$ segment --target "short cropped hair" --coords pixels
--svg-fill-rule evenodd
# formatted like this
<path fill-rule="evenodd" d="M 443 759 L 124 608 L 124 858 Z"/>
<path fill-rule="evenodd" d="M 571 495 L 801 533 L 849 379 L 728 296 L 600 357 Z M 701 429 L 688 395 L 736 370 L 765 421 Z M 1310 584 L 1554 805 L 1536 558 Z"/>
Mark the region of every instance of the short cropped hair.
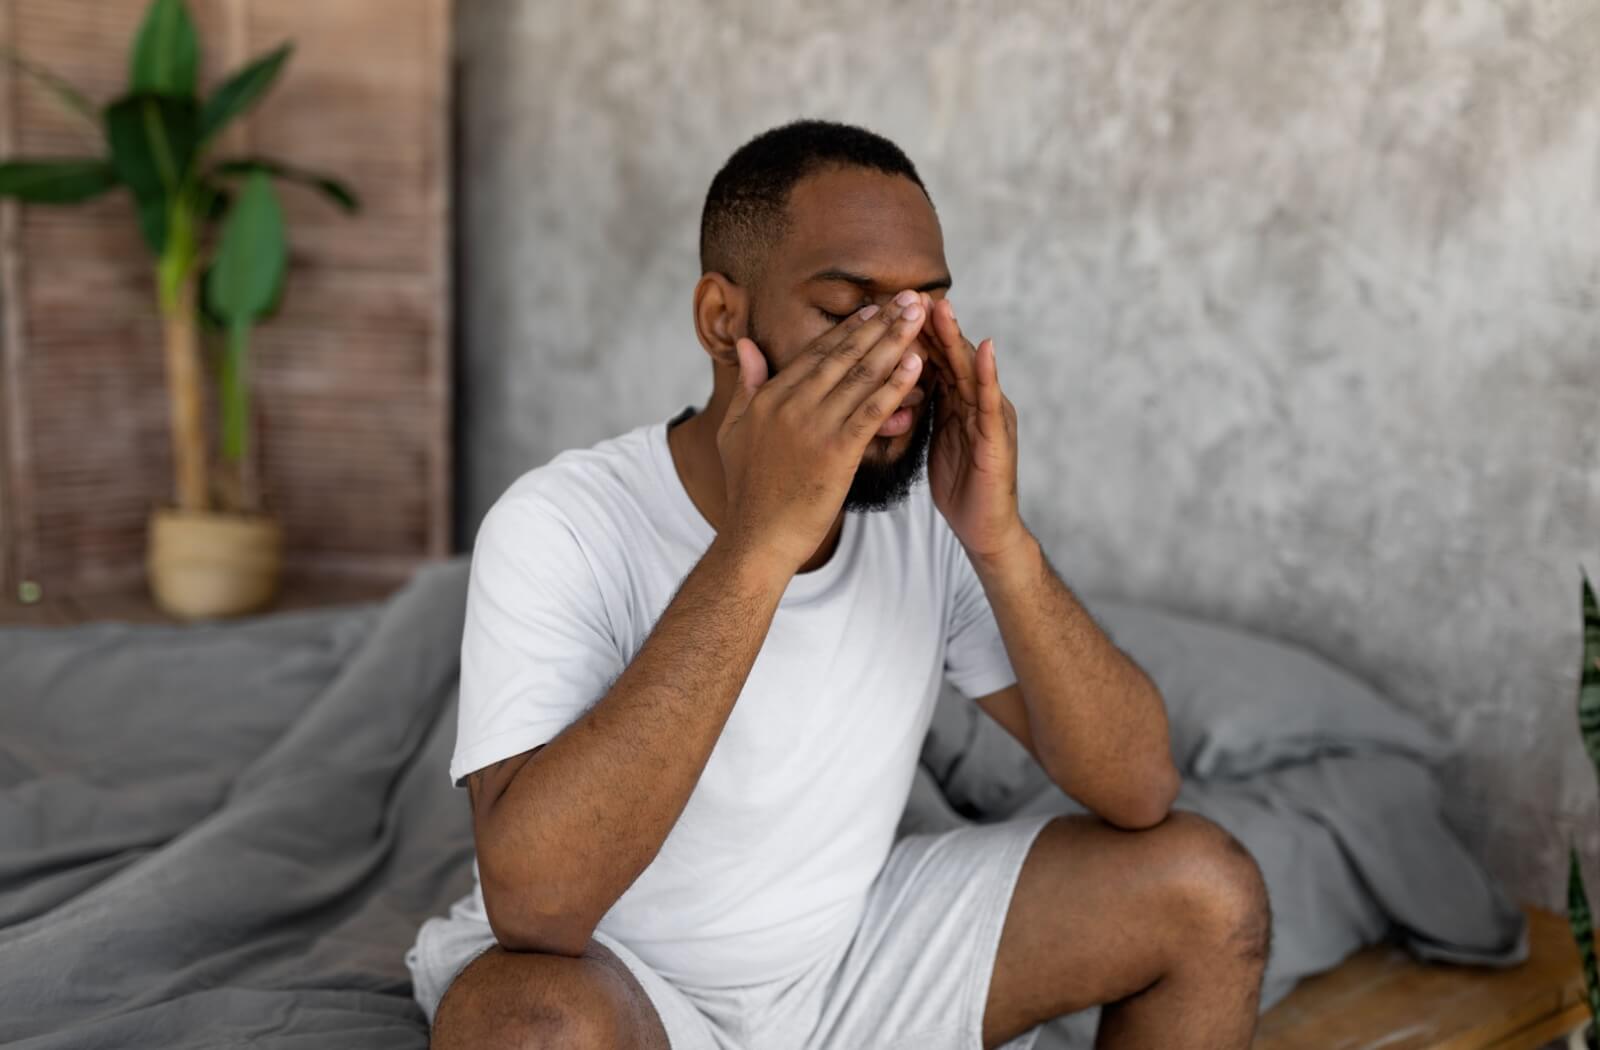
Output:
<path fill-rule="evenodd" d="M 700 257 L 702 272 L 721 272 L 737 283 L 748 284 L 759 279 L 768 252 L 787 232 L 787 203 L 794 185 L 807 176 L 832 167 L 861 167 L 908 178 L 927 194 L 926 188 L 907 154 L 888 139 L 855 125 L 805 118 L 765 131 L 737 149 L 713 178 L 703 207 L 700 236 Z"/>

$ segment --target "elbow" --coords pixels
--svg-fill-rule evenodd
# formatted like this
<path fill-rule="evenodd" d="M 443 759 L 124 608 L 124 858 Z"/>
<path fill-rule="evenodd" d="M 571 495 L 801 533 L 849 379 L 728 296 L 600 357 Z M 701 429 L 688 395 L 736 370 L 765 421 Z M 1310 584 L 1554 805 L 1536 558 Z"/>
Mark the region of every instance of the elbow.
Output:
<path fill-rule="evenodd" d="M 577 958 L 583 955 L 591 939 L 595 925 L 580 909 L 567 906 L 552 894 L 524 885 L 514 889 L 493 879 L 480 861 L 480 878 L 489 926 L 501 948 L 514 952 L 533 952 Z"/>
<path fill-rule="evenodd" d="M 489 924 L 499 945 L 509 952 L 533 952 L 577 958 L 583 955 L 593 935 L 593 925 L 568 914 L 535 912 L 528 909 L 510 909 L 488 906 L 486 895 L 486 910 L 489 915 Z"/>
<path fill-rule="evenodd" d="M 1125 830 L 1146 830 L 1163 822 L 1169 814 L 1181 787 L 1181 778 L 1170 760 L 1164 760 L 1153 774 L 1135 780 L 1138 790 L 1098 810 L 1096 814 L 1108 823 Z"/>

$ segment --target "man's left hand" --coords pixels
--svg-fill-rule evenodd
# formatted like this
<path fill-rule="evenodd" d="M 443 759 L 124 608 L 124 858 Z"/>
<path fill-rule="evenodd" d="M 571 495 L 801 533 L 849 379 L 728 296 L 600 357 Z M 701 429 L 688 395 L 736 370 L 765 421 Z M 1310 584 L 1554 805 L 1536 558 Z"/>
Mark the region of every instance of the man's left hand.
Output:
<path fill-rule="evenodd" d="M 924 338 L 932 348 L 939 393 L 928 461 L 931 498 L 973 560 L 999 558 L 1029 537 L 1020 515 L 1017 488 L 1017 419 L 1014 407 L 1000 390 L 993 339 L 985 339 L 975 348 L 961 331 L 950 300 L 928 301 L 931 324 L 924 328 Z"/>

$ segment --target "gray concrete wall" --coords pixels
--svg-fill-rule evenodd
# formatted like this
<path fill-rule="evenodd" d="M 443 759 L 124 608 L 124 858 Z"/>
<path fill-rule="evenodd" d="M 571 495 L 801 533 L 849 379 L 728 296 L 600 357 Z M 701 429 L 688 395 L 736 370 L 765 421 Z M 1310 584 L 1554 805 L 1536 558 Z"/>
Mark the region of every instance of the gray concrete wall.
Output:
<path fill-rule="evenodd" d="M 1024 514 L 1075 586 L 1196 612 L 1302 643 L 1357 670 L 1462 746 L 1446 773 L 1451 819 L 1520 897 L 1561 904 L 1566 840 L 1575 835 L 1600 862 L 1596 782 L 1574 737 L 1578 565 L 1600 570 L 1600 24 L 1593 0 L 1297 3 L 1065 2 L 752 5 L 727 0 L 561 3 L 509 0 L 458 5 L 462 74 L 460 183 L 465 537 L 503 486 L 530 465 L 705 399 L 710 372 L 689 327 L 698 213 L 709 178 L 731 150 L 758 130 L 801 114 L 857 121 L 895 138 L 919 165 L 940 211 L 967 329 L 996 337 L 1002 377 L 1021 417 Z"/>

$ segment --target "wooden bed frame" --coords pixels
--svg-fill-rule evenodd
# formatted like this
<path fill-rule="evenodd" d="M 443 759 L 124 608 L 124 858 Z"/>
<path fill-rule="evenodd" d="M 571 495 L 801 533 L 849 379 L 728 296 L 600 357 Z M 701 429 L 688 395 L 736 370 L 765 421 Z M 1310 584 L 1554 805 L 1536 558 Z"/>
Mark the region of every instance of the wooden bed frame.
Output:
<path fill-rule="evenodd" d="M 1530 956 L 1522 966 L 1503 970 L 1418 963 L 1398 947 L 1380 946 L 1357 953 L 1336 969 L 1304 981 L 1262 1018 L 1254 1050 L 1536 1050 L 1581 1029 L 1589 1017 L 1578 956 L 1565 916 L 1529 906 Z"/>

